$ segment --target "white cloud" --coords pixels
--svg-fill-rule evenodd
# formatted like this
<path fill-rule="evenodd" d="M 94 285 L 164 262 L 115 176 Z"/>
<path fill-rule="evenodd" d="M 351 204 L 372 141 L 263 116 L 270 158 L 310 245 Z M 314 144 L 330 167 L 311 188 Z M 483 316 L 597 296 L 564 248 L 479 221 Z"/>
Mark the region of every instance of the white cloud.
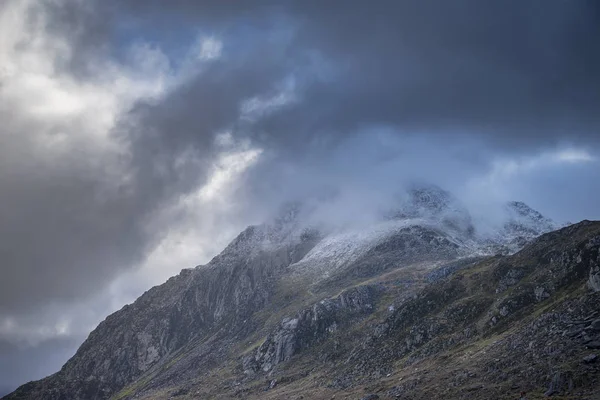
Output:
<path fill-rule="evenodd" d="M 221 56 L 223 44 L 220 40 L 214 37 L 200 37 L 197 46 L 198 53 L 197 53 L 199 60 L 213 60 L 218 58 Z"/>
<path fill-rule="evenodd" d="M 592 162 L 597 159 L 585 149 L 569 148 L 564 149 L 559 149 L 552 151 L 547 151 L 536 154 L 523 156 L 516 158 L 499 158 L 492 161 L 491 170 L 484 176 L 483 181 L 488 183 L 492 186 L 513 178 L 542 169 L 559 166 L 562 164 L 572 164 Z"/>
<path fill-rule="evenodd" d="M 224 190 L 230 190 L 232 181 L 238 175 L 245 170 L 255 162 L 261 153 L 260 149 L 250 149 L 243 151 L 236 152 L 229 154 L 224 154 L 220 156 L 218 161 L 207 184 L 200 189 L 197 194 L 201 198 L 207 200 L 211 200 L 222 194 Z"/>
<path fill-rule="evenodd" d="M 241 107 L 240 116 L 241 120 L 255 121 L 276 111 L 281 108 L 298 100 L 295 90 L 295 82 L 293 78 L 290 78 L 283 83 L 280 88 L 273 93 L 266 95 L 253 97 L 243 102 Z"/>
<path fill-rule="evenodd" d="M 559 162 L 577 163 L 588 162 L 596 161 L 596 157 L 592 156 L 588 151 L 581 149 L 576 149 L 570 148 L 572 149 L 567 149 L 561 150 L 555 153 L 554 158 Z"/>

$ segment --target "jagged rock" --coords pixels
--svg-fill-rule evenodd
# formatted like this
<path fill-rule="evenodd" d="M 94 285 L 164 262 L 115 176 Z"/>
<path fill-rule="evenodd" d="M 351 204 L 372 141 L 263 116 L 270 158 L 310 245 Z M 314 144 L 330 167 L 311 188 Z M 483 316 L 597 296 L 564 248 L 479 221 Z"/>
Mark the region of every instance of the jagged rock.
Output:
<path fill-rule="evenodd" d="M 588 349 L 600 349 L 600 342 L 598 341 L 593 341 L 588 343 L 587 342 L 586 347 Z"/>
<path fill-rule="evenodd" d="M 583 328 L 579 327 L 568 330 L 566 331 L 562 334 L 568 337 L 575 337 L 581 335 L 583 331 Z"/>
<path fill-rule="evenodd" d="M 591 364 L 596 362 L 598 357 L 597 356 L 596 354 L 592 354 L 588 355 L 583 358 L 583 362 L 587 364 Z"/>
<path fill-rule="evenodd" d="M 548 397 L 558 394 L 564 391 L 572 392 L 573 388 L 573 380 L 563 372 L 556 372 L 553 376 L 551 380 L 547 390 L 544 395 Z"/>
<path fill-rule="evenodd" d="M 369 394 L 367 395 L 362 397 L 361 400 L 378 400 L 380 397 L 378 395 L 374 394 Z"/>
<path fill-rule="evenodd" d="M 484 388 L 484 386 L 480 384 L 476 384 L 476 385 L 469 386 L 465 388 L 465 391 L 470 392 L 472 392 L 480 390 Z"/>
<path fill-rule="evenodd" d="M 590 289 L 596 292 L 600 292 L 600 266 L 595 266 L 591 268 L 590 267 L 589 278 L 587 284 Z"/>
<path fill-rule="evenodd" d="M 344 319 L 349 319 L 354 316 L 372 312 L 374 308 L 378 292 L 378 288 L 371 286 L 361 286 L 345 291 L 333 299 L 327 299 L 315 304 L 311 307 L 300 311 L 294 318 L 288 317 L 284 318 L 279 326 L 252 355 L 243 359 L 243 367 L 247 374 L 261 370 L 266 372 L 282 362 L 290 359 L 293 355 L 302 350 L 325 338 L 336 331 L 338 325 Z"/>
<path fill-rule="evenodd" d="M 499 293 L 506 291 L 510 287 L 516 285 L 525 275 L 526 271 L 519 269 L 511 269 L 506 272 L 506 273 L 500 280 L 496 292 Z"/>
<path fill-rule="evenodd" d="M 544 300 L 550 297 L 550 293 L 547 292 L 545 288 L 541 286 L 537 286 L 534 290 L 534 294 L 537 302 L 538 301 L 539 302 Z"/>
<path fill-rule="evenodd" d="M 517 201 L 512 201 L 507 203 L 504 210 L 507 220 L 494 237 L 496 243 L 490 246 L 496 253 L 505 254 L 510 254 L 515 252 L 523 247 L 534 238 L 544 233 L 557 229 L 559 226 L 550 219 L 545 217 L 541 214 L 524 203 Z"/>

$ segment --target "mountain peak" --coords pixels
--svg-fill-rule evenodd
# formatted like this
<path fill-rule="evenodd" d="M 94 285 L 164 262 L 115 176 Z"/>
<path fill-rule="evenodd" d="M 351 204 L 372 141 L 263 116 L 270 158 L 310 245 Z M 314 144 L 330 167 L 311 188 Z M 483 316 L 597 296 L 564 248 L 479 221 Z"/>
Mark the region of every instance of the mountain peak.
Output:
<path fill-rule="evenodd" d="M 551 219 L 546 217 L 522 201 L 511 201 L 506 204 L 506 209 L 508 212 L 508 224 L 517 224 L 530 231 L 537 236 L 541 234 L 558 228 L 559 226 Z"/>
<path fill-rule="evenodd" d="M 545 217 L 539 212 L 535 210 L 525 203 L 521 201 L 508 201 L 507 204 L 507 208 L 517 214 L 521 216 L 526 217 L 537 219 L 544 219 Z"/>
<path fill-rule="evenodd" d="M 411 204 L 416 207 L 436 213 L 442 212 L 450 207 L 456 201 L 450 192 L 446 191 L 435 185 L 414 185 L 408 189 L 408 193 Z"/>
<path fill-rule="evenodd" d="M 439 224 L 443 228 L 458 232 L 462 235 L 468 237 L 472 236 L 475 230 L 472 222 L 472 218 L 466 207 L 455 197 L 449 192 L 434 184 L 412 184 L 406 191 L 395 208 L 393 212 L 389 213 L 392 219 L 423 219 L 435 224 Z"/>
<path fill-rule="evenodd" d="M 497 236 L 496 240 L 502 243 L 506 251 L 510 252 L 514 252 L 520 249 L 527 243 L 533 239 L 543 234 L 559 228 L 559 225 L 522 201 L 510 201 L 505 204 L 504 211 L 504 223 Z"/>

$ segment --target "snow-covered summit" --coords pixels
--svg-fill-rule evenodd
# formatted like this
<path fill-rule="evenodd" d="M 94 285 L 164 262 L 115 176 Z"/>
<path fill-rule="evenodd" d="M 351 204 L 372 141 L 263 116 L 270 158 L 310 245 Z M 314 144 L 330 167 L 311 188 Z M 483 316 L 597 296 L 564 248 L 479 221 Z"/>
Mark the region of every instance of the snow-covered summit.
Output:
<path fill-rule="evenodd" d="M 318 280 L 355 265 L 363 259 L 376 257 L 378 263 L 405 262 L 416 262 L 474 256 L 500 252 L 510 253 L 518 250 L 533 238 L 559 227 L 553 221 L 521 202 L 510 202 L 497 212 L 495 228 L 490 231 L 479 231 L 467 207 L 449 192 L 433 185 L 413 185 L 395 199 L 386 212 L 377 214 L 366 223 L 333 225 L 327 220 L 327 211 L 344 207 L 343 200 L 331 196 L 324 200 L 289 202 L 283 205 L 269 222 L 247 228 L 217 257 L 250 258 L 264 251 L 281 251 L 286 254 L 303 254 L 289 267 L 294 269 L 296 274 L 310 275 Z M 348 218 L 361 218 L 350 214 Z"/>
<path fill-rule="evenodd" d="M 528 242 L 542 234 L 558 229 L 560 225 L 533 209 L 523 202 L 517 201 L 512 201 L 507 203 L 503 211 L 506 217 L 505 222 L 499 234 L 499 240 L 507 247 L 509 252 L 513 252 L 518 250 Z"/>
<path fill-rule="evenodd" d="M 559 225 L 552 220 L 544 216 L 539 212 L 533 209 L 523 202 L 517 201 L 512 201 L 506 204 L 506 207 L 509 217 L 507 224 L 511 225 L 520 230 L 525 231 L 535 236 L 559 228 Z"/>
<path fill-rule="evenodd" d="M 252 225 L 248 227 L 243 231 L 217 256 L 211 261 L 211 265 L 222 264 L 224 260 L 228 258 L 232 261 L 242 259 L 249 259 L 255 257 L 262 252 L 273 252 L 286 247 L 291 247 L 308 240 L 314 241 L 319 234 L 316 230 L 310 227 L 306 222 L 307 218 L 306 208 L 302 202 L 297 201 L 295 202 L 287 202 L 280 206 L 275 216 L 268 221 L 258 225 Z"/>
<path fill-rule="evenodd" d="M 455 197 L 449 192 L 434 185 L 412 184 L 407 191 L 400 196 L 399 203 L 389 214 L 392 219 L 410 219 L 419 218 L 457 232 L 468 237 L 472 236 L 475 230 L 472 221 L 471 215 L 465 206 Z"/>

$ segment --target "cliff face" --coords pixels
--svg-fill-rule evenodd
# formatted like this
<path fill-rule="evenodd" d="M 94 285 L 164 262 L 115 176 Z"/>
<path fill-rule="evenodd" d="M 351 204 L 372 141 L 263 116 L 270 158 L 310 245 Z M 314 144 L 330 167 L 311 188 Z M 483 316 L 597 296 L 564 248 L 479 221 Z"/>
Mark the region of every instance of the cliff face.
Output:
<path fill-rule="evenodd" d="M 305 349 L 309 349 L 328 337 L 339 329 L 348 329 L 348 325 L 357 318 L 374 312 L 376 301 L 381 293 L 381 289 L 375 286 L 360 286 L 345 291 L 335 298 L 327 299 L 299 311 L 292 317 L 284 318 L 279 326 L 274 329 L 256 351 L 243 358 L 244 373 L 252 375 L 259 371 L 268 372 L 281 363 L 288 360 L 295 354 Z"/>
<path fill-rule="evenodd" d="M 80 399 L 107 398 L 157 365 L 165 361 L 183 346 L 206 337 L 218 327 L 227 327 L 233 331 L 244 330 L 243 322 L 268 302 L 272 288 L 272 282 L 282 269 L 304 255 L 314 244 L 314 238 L 309 235 L 294 239 L 278 231 L 276 226 L 259 226 L 246 229 L 218 256 L 205 266 L 185 270 L 162 285 L 150 289 L 132 304 L 109 316 L 91 333 L 72 359 L 67 362 L 59 372 L 41 381 L 25 385 L 7 398 Z"/>
<path fill-rule="evenodd" d="M 59 372 L 43 380 L 23 385 L 6 399 L 241 398 L 330 398 L 335 394 L 359 397 L 366 388 L 384 398 L 436 398 L 443 392 L 447 398 L 458 398 L 468 391 L 471 397 L 493 398 L 514 387 L 551 393 L 590 391 L 599 376 L 593 350 L 600 339 L 599 291 L 600 261 L 600 223 L 585 222 L 540 236 L 518 253 L 508 256 L 486 254 L 488 242 L 479 242 L 473 229 L 466 229 L 446 212 L 450 200 L 436 201 L 429 194 L 418 196 L 418 207 L 409 208 L 411 216 L 393 216 L 363 230 L 327 233 L 302 224 L 298 207 L 293 204 L 271 223 L 247 228 L 224 251 L 205 266 L 185 270 L 103 321 Z M 430 203 L 435 215 L 443 218 L 426 218 L 424 211 Z"/>

